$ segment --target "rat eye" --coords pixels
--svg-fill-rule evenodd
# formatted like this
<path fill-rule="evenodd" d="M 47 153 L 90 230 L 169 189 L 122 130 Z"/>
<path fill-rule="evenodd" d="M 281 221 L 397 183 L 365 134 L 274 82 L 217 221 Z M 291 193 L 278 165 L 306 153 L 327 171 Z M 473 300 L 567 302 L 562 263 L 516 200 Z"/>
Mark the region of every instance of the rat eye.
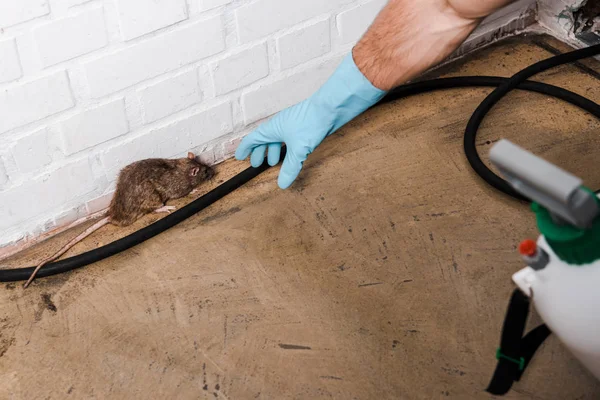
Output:
<path fill-rule="evenodd" d="M 200 168 L 198 167 L 196 167 L 192 169 L 190 174 L 192 175 L 190 176 L 197 176 L 200 170 Z"/>

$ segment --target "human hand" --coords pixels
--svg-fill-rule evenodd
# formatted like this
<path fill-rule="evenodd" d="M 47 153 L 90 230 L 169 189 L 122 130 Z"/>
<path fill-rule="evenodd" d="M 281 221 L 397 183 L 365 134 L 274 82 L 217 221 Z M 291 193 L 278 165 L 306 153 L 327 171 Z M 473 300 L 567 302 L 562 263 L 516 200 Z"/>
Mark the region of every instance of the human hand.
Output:
<path fill-rule="evenodd" d="M 349 54 L 343 61 L 326 83 L 314 94 L 307 99 L 278 113 L 243 139 L 236 151 L 236 158 L 241 161 L 249 156 L 252 167 L 259 167 L 264 161 L 266 152 L 269 165 L 274 166 L 279 162 L 282 144 L 286 145 L 286 154 L 278 179 L 279 188 L 286 189 L 291 185 L 300 173 L 304 162 L 323 140 L 342 126 L 378 102 L 387 93 L 375 87 L 369 82 L 355 65 L 352 54 Z"/>

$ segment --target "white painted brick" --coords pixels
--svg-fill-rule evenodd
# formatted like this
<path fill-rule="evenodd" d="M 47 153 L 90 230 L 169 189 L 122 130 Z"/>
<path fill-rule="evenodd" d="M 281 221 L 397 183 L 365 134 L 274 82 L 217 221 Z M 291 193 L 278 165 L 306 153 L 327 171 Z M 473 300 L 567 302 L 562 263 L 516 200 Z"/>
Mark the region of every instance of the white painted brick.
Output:
<path fill-rule="evenodd" d="M 219 95 L 225 94 L 234 90 L 248 85 L 268 75 L 269 73 L 268 56 L 266 43 L 263 43 L 219 61 L 213 65 L 212 75 L 216 94 Z"/>
<path fill-rule="evenodd" d="M 19 78 L 22 76 L 22 72 L 16 46 L 15 39 L 0 41 L 0 83 L 11 81 Z"/>
<path fill-rule="evenodd" d="M 241 143 L 243 139 L 243 137 L 239 137 L 225 142 L 223 145 L 224 156 L 228 157 L 232 157 Z"/>
<path fill-rule="evenodd" d="M 294 1 L 272 0 L 260 0 L 241 7 L 236 10 L 236 21 L 238 29 L 239 41 L 245 43 L 255 40 L 285 28 L 291 27 L 296 24 L 315 16 L 333 11 L 344 5 L 352 2 L 352 0 L 310 0 Z"/>
<path fill-rule="evenodd" d="M 200 9 L 203 11 L 211 9 L 231 3 L 234 0 L 200 0 Z"/>
<path fill-rule="evenodd" d="M 4 185 L 8 182 L 8 176 L 6 172 L 6 169 L 2 160 L 0 158 L 0 189 L 2 189 Z"/>
<path fill-rule="evenodd" d="M 83 12 L 70 17 L 64 18 L 39 26 L 34 32 L 35 40 L 42 64 L 46 67 L 60 62 L 65 61 L 90 52 L 103 47 L 107 44 L 107 35 L 104 23 L 103 8 L 97 8 L 92 10 Z"/>
<path fill-rule="evenodd" d="M 0 92 L 0 133 L 5 132 L 9 130 L 38 120 L 73 107 L 74 103 L 70 89 L 67 75 L 65 71 L 61 71 L 34 81 L 15 86 Z"/>
<path fill-rule="evenodd" d="M 19 170 L 24 173 L 32 172 L 48 165 L 52 162 L 52 158 L 50 154 L 50 149 L 48 137 L 48 132 L 45 128 L 19 139 L 11 149 L 11 153 Z"/>
<path fill-rule="evenodd" d="M 0 0 L 0 28 L 4 28 L 42 16 L 50 12 L 47 0 Z"/>
<path fill-rule="evenodd" d="M 152 157 L 165 157 L 170 158 L 175 156 L 232 131 L 233 127 L 231 113 L 231 103 L 225 103 L 195 114 L 163 127 L 153 130 L 147 134 L 116 146 L 101 156 L 102 162 L 109 178 L 115 178 L 121 168 L 134 161 Z"/>
<path fill-rule="evenodd" d="M 481 25 L 485 25 L 510 14 L 517 15 L 521 12 L 535 6 L 536 0 L 516 0 L 506 6 L 501 8 L 481 21 Z M 544 3 L 548 3 L 548 1 L 544 1 Z"/>
<path fill-rule="evenodd" d="M 330 24 L 330 20 L 326 19 L 288 33 L 282 36 L 277 39 L 277 45 L 280 55 L 281 69 L 287 69 L 323 55 L 331 50 Z"/>
<path fill-rule="evenodd" d="M 314 93 L 329 77 L 341 62 L 341 57 L 334 59 L 318 66 L 291 76 L 255 90 L 242 94 L 242 105 L 245 123 L 249 124 L 262 118 L 267 117 L 283 109 L 293 105 L 305 99 Z"/>
<path fill-rule="evenodd" d="M 128 40 L 132 39 L 187 19 L 187 9 L 186 0 L 117 0 L 117 4 L 119 16 L 119 20 L 123 39 Z"/>
<path fill-rule="evenodd" d="M 340 34 L 342 43 L 348 43 L 357 41 L 364 34 L 379 12 L 387 2 L 387 0 L 374 0 L 356 7 L 344 12 L 340 13 L 337 18 L 338 27 Z"/>
<path fill-rule="evenodd" d="M 61 213 L 50 222 L 55 227 L 64 227 L 80 219 L 81 218 L 85 217 L 87 209 L 86 209 L 85 205 L 80 205 L 75 208 L 69 209 Z"/>
<path fill-rule="evenodd" d="M 151 86 L 138 90 L 138 94 L 144 113 L 144 120 L 149 123 L 180 111 L 200 102 L 202 99 L 198 78 L 197 70 L 195 69 L 157 83 Z"/>
<path fill-rule="evenodd" d="M 128 132 L 129 128 L 125 113 L 124 100 L 122 98 L 78 114 L 63 122 L 60 127 L 62 143 L 62 150 L 66 155 L 70 155 L 120 136 Z"/>
<path fill-rule="evenodd" d="M 117 52 L 87 63 L 84 66 L 89 83 L 92 97 L 99 97 L 125 88 L 217 53 L 224 49 L 223 25 L 220 16 L 200 21 L 190 26 L 161 35 Z"/>
<path fill-rule="evenodd" d="M 92 214 L 101 211 L 105 209 L 109 206 L 115 192 L 110 192 L 87 202 L 86 201 L 86 206 L 88 214 Z"/>
<path fill-rule="evenodd" d="M 95 184 L 91 171 L 88 160 L 84 159 L 65 166 L 57 170 L 4 192 L 0 192 L 0 204 L 4 205 L 0 209 L 0 230 L 22 222 L 41 214 L 56 209 L 81 196 L 94 190 Z"/>
<path fill-rule="evenodd" d="M 215 96 L 214 87 L 209 66 L 208 64 L 201 64 L 198 68 L 199 82 L 202 92 L 203 100 L 209 99 L 213 99 Z"/>
<path fill-rule="evenodd" d="M 53 12 L 66 10 L 71 7 L 86 3 L 87 2 L 94 1 L 92 0 L 51 0 L 52 2 L 51 7 Z"/>

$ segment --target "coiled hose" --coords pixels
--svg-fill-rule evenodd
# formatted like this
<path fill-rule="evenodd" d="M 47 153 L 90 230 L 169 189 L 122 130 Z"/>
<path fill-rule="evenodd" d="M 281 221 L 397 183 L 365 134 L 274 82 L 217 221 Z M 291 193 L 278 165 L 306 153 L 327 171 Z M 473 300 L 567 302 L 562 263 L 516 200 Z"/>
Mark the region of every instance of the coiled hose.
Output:
<path fill-rule="evenodd" d="M 497 87 L 481 103 L 472 115 L 466 127 L 464 138 L 464 150 L 471 167 L 487 183 L 504 193 L 516 199 L 524 201 L 529 201 L 515 191 L 507 182 L 492 172 L 482 161 L 477 152 L 475 140 L 481 122 L 496 103 L 510 91 L 516 89 L 540 93 L 560 99 L 576 106 L 600 119 L 600 105 L 582 96 L 562 88 L 547 84 L 526 80 L 534 75 L 551 68 L 600 54 L 600 44 L 558 55 L 531 65 L 509 78 L 486 76 L 473 76 L 446 78 L 417 82 L 401 86 L 391 91 L 375 106 L 413 95 L 437 90 L 473 87 Z M 258 168 L 250 167 L 191 203 L 144 228 L 116 241 L 96 249 L 46 265 L 37 274 L 38 278 L 52 276 L 86 266 L 109 257 L 133 247 L 167 230 L 199 212 L 235 190 L 271 167 L 266 162 Z M 0 282 L 24 281 L 28 279 L 36 267 L 0 270 Z M 285 146 L 282 150 L 281 159 L 285 156 Z"/>

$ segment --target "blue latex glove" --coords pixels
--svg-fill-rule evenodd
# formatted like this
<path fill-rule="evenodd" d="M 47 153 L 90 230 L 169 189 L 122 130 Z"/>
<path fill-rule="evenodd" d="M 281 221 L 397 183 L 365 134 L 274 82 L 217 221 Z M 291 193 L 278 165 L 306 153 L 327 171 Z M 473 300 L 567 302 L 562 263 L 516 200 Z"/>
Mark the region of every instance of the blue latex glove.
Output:
<path fill-rule="evenodd" d="M 267 158 L 269 165 L 274 166 L 279 162 L 282 143 L 286 144 L 287 153 L 278 178 L 279 187 L 286 190 L 298 176 L 307 157 L 329 135 L 378 102 L 387 93 L 372 85 L 357 67 L 350 52 L 330 78 L 317 92 L 307 99 L 282 111 L 244 138 L 238 147 L 235 155 L 238 160 L 246 159 L 251 153 L 250 159 L 252 167 L 259 167 L 263 162 L 268 148 Z"/>

